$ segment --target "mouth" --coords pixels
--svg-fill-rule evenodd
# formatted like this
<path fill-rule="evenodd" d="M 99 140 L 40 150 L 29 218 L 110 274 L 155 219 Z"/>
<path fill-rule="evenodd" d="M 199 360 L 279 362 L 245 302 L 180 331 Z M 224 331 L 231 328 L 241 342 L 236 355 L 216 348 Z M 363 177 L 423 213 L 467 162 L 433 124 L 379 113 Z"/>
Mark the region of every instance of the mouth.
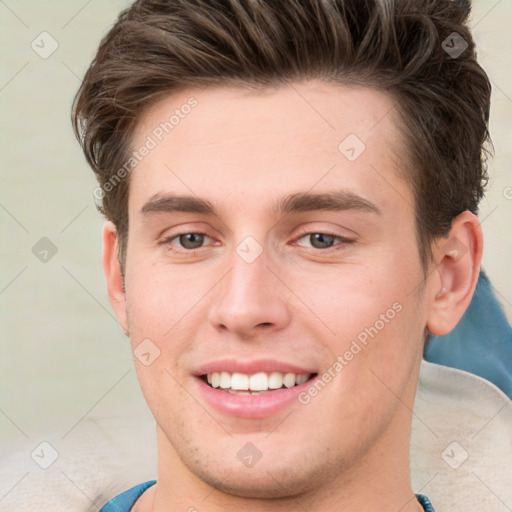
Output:
<path fill-rule="evenodd" d="M 257 395 L 268 394 L 279 390 L 292 388 L 301 385 L 314 378 L 318 374 L 314 373 L 293 373 L 289 372 L 285 373 L 277 371 L 267 372 L 259 372 L 251 374 L 224 371 L 220 372 L 213 372 L 201 375 L 200 378 L 211 388 L 228 393 L 238 395 Z"/>
<path fill-rule="evenodd" d="M 278 359 L 260 358 L 254 358 L 250 360 L 239 358 L 226 358 L 206 363 L 199 367 L 194 374 L 197 387 L 197 391 L 209 406 L 226 416 L 250 419 L 258 419 L 271 417 L 299 404 L 298 396 L 318 378 L 317 368 L 298 365 Z"/>

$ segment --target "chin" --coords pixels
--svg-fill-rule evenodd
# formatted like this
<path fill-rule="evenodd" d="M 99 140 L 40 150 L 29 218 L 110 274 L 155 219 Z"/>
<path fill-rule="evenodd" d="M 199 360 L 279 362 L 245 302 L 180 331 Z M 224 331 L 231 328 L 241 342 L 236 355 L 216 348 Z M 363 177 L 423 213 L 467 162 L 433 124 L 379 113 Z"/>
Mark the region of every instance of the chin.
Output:
<path fill-rule="evenodd" d="M 284 476 L 278 472 L 270 470 L 267 473 L 264 469 L 260 469 L 257 473 L 252 470 L 237 470 L 230 473 L 223 479 L 219 479 L 217 475 L 205 472 L 195 473 L 199 478 L 218 491 L 227 494 L 240 497 L 257 499 L 266 498 L 270 499 L 287 498 L 299 495 L 308 490 L 305 486 L 311 486 L 311 480 L 304 476 L 288 474 Z"/>
<path fill-rule="evenodd" d="M 304 454 L 302 462 L 283 457 L 276 451 L 274 461 L 264 457 L 251 468 L 246 468 L 237 460 L 235 464 L 228 465 L 224 456 L 215 463 L 204 466 L 196 459 L 192 461 L 182 461 L 187 465 L 190 472 L 208 485 L 220 492 L 239 497 L 259 499 L 263 498 L 274 499 L 294 497 L 321 487 L 326 484 L 333 474 L 329 466 L 323 458 L 316 464 Z"/>

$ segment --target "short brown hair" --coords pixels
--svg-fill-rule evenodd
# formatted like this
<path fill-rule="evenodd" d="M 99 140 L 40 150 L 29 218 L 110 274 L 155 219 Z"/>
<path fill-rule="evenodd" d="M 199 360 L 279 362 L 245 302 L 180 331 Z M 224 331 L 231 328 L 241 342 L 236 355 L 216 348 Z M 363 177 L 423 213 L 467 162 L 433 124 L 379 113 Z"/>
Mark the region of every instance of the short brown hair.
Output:
<path fill-rule="evenodd" d="M 267 87 L 314 78 L 386 91 L 394 97 L 407 147 L 408 175 L 414 192 L 418 245 L 424 270 L 431 255 L 431 241 L 448 232 L 454 217 L 466 210 L 476 213 L 487 181 L 486 158 L 490 144 L 488 126 L 491 86 L 486 74 L 477 62 L 474 42 L 467 25 L 470 8 L 467 2 L 446 0 L 139 0 L 123 12 L 102 41 L 74 101 L 72 119 L 75 132 L 104 192 L 101 210 L 116 226 L 119 239 L 119 257 L 123 271 L 128 231 L 128 204 L 129 174 L 113 187 L 104 187 L 128 159 L 136 122 L 155 103 L 172 93 L 190 87 L 217 85 Z"/>

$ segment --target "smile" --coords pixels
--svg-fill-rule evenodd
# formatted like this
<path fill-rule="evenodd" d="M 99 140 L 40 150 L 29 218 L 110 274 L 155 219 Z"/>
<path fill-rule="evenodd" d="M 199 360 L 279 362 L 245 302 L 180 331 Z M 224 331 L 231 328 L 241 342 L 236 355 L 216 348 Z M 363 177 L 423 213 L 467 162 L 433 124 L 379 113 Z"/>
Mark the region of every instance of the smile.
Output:
<path fill-rule="evenodd" d="M 256 361 L 243 363 L 232 360 L 225 360 L 205 365 L 196 374 L 195 384 L 198 395 L 204 399 L 204 403 L 226 416 L 253 419 L 270 417 L 298 404 L 298 395 L 310 386 L 318 376 L 317 372 L 276 361 Z"/>
<path fill-rule="evenodd" d="M 203 379 L 213 388 L 218 388 L 223 391 L 234 394 L 247 395 L 252 395 L 261 394 L 284 388 L 291 388 L 302 384 L 311 378 L 312 374 L 308 373 L 303 373 L 297 374 L 289 372 L 285 373 L 277 371 L 267 372 L 259 372 L 252 374 L 247 374 L 238 372 L 232 373 L 225 371 L 221 372 L 214 372 L 203 375 Z"/>

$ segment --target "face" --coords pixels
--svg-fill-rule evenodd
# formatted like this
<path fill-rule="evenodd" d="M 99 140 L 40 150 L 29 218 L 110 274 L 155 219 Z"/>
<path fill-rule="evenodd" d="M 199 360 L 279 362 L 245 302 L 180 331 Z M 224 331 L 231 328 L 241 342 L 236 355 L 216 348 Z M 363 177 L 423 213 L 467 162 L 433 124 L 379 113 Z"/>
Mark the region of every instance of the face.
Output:
<path fill-rule="evenodd" d="M 373 467 L 389 451 L 408 457 L 408 427 L 422 352 L 428 295 L 416 241 L 412 191 L 406 182 L 400 156 L 403 140 L 397 128 L 392 98 L 377 91 L 312 81 L 272 90 L 255 91 L 221 88 L 182 91 L 157 104 L 139 123 L 133 145 L 137 149 L 153 138 L 157 143 L 132 172 L 130 185 L 128 242 L 125 276 L 126 302 L 118 306 L 119 317 L 129 332 L 141 387 L 157 423 L 160 461 L 187 479 L 196 478 L 232 495 L 282 497 L 323 486 L 351 472 Z M 158 140 L 154 133 L 178 108 L 180 120 Z"/>

